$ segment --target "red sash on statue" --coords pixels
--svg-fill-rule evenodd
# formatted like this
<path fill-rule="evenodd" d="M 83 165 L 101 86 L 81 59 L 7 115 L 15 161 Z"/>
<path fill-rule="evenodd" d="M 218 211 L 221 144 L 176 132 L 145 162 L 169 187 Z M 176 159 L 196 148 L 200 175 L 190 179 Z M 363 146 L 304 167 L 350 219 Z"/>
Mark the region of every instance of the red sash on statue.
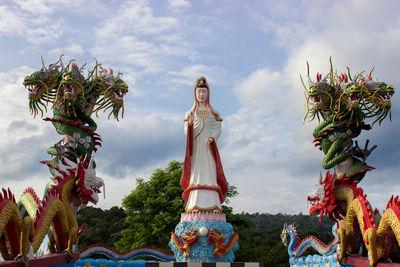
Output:
<path fill-rule="evenodd" d="M 180 180 L 180 184 L 184 191 L 182 195 L 183 201 L 187 202 L 189 197 L 190 191 L 195 190 L 201 189 L 206 190 L 213 190 L 218 192 L 221 204 L 224 200 L 224 195 L 228 190 L 228 186 L 226 178 L 223 169 L 218 150 L 215 140 L 210 143 L 210 148 L 214 158 L 216 165 L 216 174 L 218 187 L 214 187 L 205 185 L 198 185 L 190 186 L 191 157 L 193 150 L 193 125 L 189 126 L 188 124 L 186 146 L 186 150 L 184 163 L 182 175 Z"/>

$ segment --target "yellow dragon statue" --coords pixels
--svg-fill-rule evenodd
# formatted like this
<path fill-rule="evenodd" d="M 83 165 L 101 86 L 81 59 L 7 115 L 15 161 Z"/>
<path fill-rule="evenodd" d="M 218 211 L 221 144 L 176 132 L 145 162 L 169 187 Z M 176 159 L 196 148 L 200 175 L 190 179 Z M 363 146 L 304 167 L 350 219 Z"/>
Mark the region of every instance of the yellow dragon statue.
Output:
<path fill-rule="evenodd" d="M 358 180 L 349 184 L 350 178 L 346 178 L 338 179 L 335 172 L 332 174 L 328 171 L 323 181 L 321 176 L 313 191 L 306 196 L 311 205 L 310 210 L 310 215 L 320 215 L 320 220 L 324 214 L 339 224 L 337 233 L 339 241 L 339 245 L 338 258 L 340 262 L 347 255 L 357 254 L 362 246 L 367 250 L 370 261 L 370 266 L 375 266 L 379 260 L 386 260 L 391 256 L 395 241 L 400 244 L 400 201 L 399 197 L 391 197 L 381 218 L 377 209 L 373 210 L 361 188 L 357 186 Z"/>
<path fill-rule="evenodd" d="M 0 193 L 0 250 L 2 257 L 6 260 L 11 260 L 20 257 L 25 260 L 30 259 L 40 246 L 45 236 L 50 229 L 55 241 L 55 249 L 60 252 L 64 251 L 71 254 L 77 241 L 80 230 L 78 227 L 75 216 L 77 209 L 86 205 L 90 201 L 97 204 L 98 198 L 99 188 L 104 185 L 103 179 L 96 177 L 95 169 L 92 166 L 92 162 L 87 163 L 87 158 L 81 158 L 77 164 L 66 159 L 60 162 L 58 167 L 53 165 L 48 161 L 41 162 L 54 169 L 60 174 L 53 178 L 55 183 L 46 193 L 45 197 L 38 205 L 33 219 L 29 216 L 22 217 L 16 203 L 14 195 L 8 190 L 3 189 L 3 194 Z"/>
<path fill-rule="evenodd" d="M 375 168 L 366 164 L 366 159 L 377 146 L 375 145 L 368 150 L 368 139 L 363 150 L 358 145 L 358 140 L 353 146 L 353 139 L 359 136 L 363 130 L 370 130 L 376 121 L 380 124 L 387 116 L 391 117 L 391 98 L 394 93 L 393 85 L 373 80 L 371 75 L 374 68 L 364 78 L 363 71 L 352 77 L 347 67 L 348 74 L 338 74 L 334 69 L 330 59 L 330 67 L 329 80 L 323 79 L 321 74 L 317 73 L 317 81 L 313 82 L 309 75 L 309 67 L 307 62 L 308 89 L 302 81 L 306 94 L 307 115 L 312 120 L 320 114 L 323 120 L 315 129 L 313 133 L 315 146 L 319 147 L 325 154 L 322 166 L 328 170 L 323 181 L 321 174 L 313 192 L 307 195 L 307 199 L 311 204 L 310 215 L 320 215 L 320 221 L 325 214 L 338 224 L 338 260 L 342 261 L 347 255 L 358 253 L 361 247 L 364 255 L 368 253 L 370 266 L 375 266 L 380 261 L 386 260 L 391 256 L 395 241 L 400 244 L 400 201 L 398 197 L 390 199 L 381 219 L 377 210 L 373 210 L 362 189 L 358 185 L 367 173 Z M 371 125 L 367 124 L 366 119 L 375 118 Z M 329 172 L 333 167 L 334 173 Z"/>

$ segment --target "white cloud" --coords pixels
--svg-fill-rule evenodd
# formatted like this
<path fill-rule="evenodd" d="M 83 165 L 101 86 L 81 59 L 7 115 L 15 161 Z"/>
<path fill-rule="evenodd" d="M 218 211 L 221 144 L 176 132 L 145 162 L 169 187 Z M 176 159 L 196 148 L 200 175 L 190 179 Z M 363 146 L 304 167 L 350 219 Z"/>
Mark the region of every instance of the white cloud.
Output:
<path fill-rule="evenodd" d="M 196 78 L 201 75 L 206 76 L 212 88 L 234 88 L 230 90 L 223 89 L 237 97 L 239 107 L 231 108 L 232 103 L 223 97 L 223 91 L 211 91 L 220 95 L 212 101 L 221 112 L 231 109 L 224 117 L 223 130 L 219 145 L 228 180 L 239 189 L 240 195 L 232 203 L 235 211 L 296 212 L 305 210 L 304 195 L 311 191 L 320 171 L 323 153 L 313 147 L 311 134 L 316 122 L 302 124 L 304 98 L 299 76 L 306 73 L 306 60 L 309 60 L 312 79 L 317 72 L 328 73 L 330 56 L 339 72 L 349 66 L 354 73 L 375 66 L 374 77 L 392 83 L 397 91 L 399 85 L 397 60 L 400 56 L 400 34 L 399 3 L 387 1 L 383 4 L 372 2 L 361 5 L 359 1 L 338 1 L 330 3 L 292 1 L 283 3 L 265 2 L 238 10 L 222 8 L 212 1 L 206 7 L 211 13 L 191 9 L 188 1 L 171 1 L 159 10 L 148 1 L 113 1 L 107 4 L 92 0 L 90 6 L 98 5 L 95 12 L 81 21 L 77 17 L 85 14 L 87 6 L 73 3 L 76 12 L 56 14 L 66 6 L 61 0 L 45 1 L 31 0 L 27 2 L 19 0 L 11 5 L 0 5 L 0 35 L 9 38 L 21 38 L 33 44 L 22 55 L 28 57 L 35 51 L 35 62 L 44 49 L 52 56 L 65 52 L 80 61 L 76 56 L 84 57 L 87 52 L 88 64 L 92 63 L 90 57 L 95 56 L 99 61 L 125 73 L 123 78 L 130 85 L 129 94 L 135 97 L 133 101 L 127 97 L 125 118 L 118 123 L 100 115 L 98 132 L 103 136 L 103 146 L 96 154 L 99 175 L 105 178 L 110 197 L 104 201 L 104 206 L 119 205 L 121 198 L 131 190 L 137 177 L 148 178 L 156 166 L 164 169 L 170 159 L 183 159 L 184 141 L 182 126 L 182 114 L 169 114 L 163 104 L 156 107 L 158 114 L 153 111 L 155 101 L 174 103 L 176 112 L 183 101 L 177 99 L 176 92 L 182 92 L 182 88 L 192 88 Z M 0 74 L 1 106 L 0 150 L 4 156 L 0 162 L 2 184 L 11 185 L 8 175 L 16 175 L 28 185 L 36 178 L 48 177 L 48 171 L 36 161 L 48 158 L 45 149 L 60 138 L 49 123 L 31 117 L 28 110 L 26 92 L 22 85 L 23 77 L 34 70 L 28 67 L 19 67 Z M 390 192 L 399 194 L 396 182 L 398 147 L 395 140 L 388 140 L 388 136 L 398 134 L 400 114 L 396 104 L 400 96 L 396 93 L 393 98 L 393 121 L 362 135 L 371 139 L 371 143 L 377 143 L 379 147 L 369 159 L 378 170 L 370 173 L 363 181 L 363 188 L 369 193 L 373 204 L 387 202 L 388 198 L 383 192 L 389 191 L 378 182 L 386 179 L 392 181 Z M 84 30 L 73 27 L 79 22 L 90 30 L 84 40 L 75 37 Z M 261 41 L 250 44 L 244 36 Z M 28 48 L 18 43 L 20 51 Z M 192 101 L 192 95 L 187 92 L 186 97 Z M 249 9 L 253 20 L 249 21 Z"/>
<path fill-rule="evenodd" d="M 0 122 L 3 127 L 0 128 L 0 181 L 5 183 L 8 179 L 17 180 L 30 179 L 37 176 L 42 172 L 48 178 L 47 168 L 41 165 L 38 161 L 47 159 L 46 150 L 49 147 L 60 139 L 57 133 L 52 129 L 51 124 L 45 122 L 39 117 L 33 118 L 28 109 L 28 101 L 27 92 L 22 83 L 25 76 L 30 74 L 34 71 L 27 67 L 23 66 L 6 72 L 0 73 L 0 85 L 2 92 L 0 111 L 1 115 Z"/>
<path fill-rule="evenodd" d="M 2 19 L 0 23 L 0 34 L 7 36 L 16 36 L 24 38 L 27 41 L 33 44 L 48 43 L 52 43 L 56 40 L 60 38 L 63 32 L 63 27 L 61 27 L 62 24 L 60 18 L 52 21 L 46 16 L 34 16 L 17 9 L 13 9 L 6 6 L 0 6 L 0 15 Z"/>
<path fill-rule="evenodd" d="M 202 64 L 186 65 L 180 70 L 173 71 L 169 71 L 167 79 L 173 85 L 169 88 L 173 91 L 180 90 L 183 88 L 187 89 L 189 87 L 193 87 L 196 80 L 199 76 L 205 76 L 212 90 L 214 85 L 226 85 L 229 79 L 229 75 L 226 70 L 217 66 L 211 66 Z"/>
<path fill-rule="evenodd" d="M 66 47 L 60 47 L 53 49 L 52 49 L 47 53 L 51 56 L 56 57 L 62 54 L 70 55 L 79 56 L 83 55 L 85 51 L 83 47 L 81 45 L 74 43 L 73 43 Z"/>
<path fill-rule="evenodd" d="M 6 6 L 0 6 L 0 15 L 2 18 L 0 21 L 0 34 L 4 35 L 13 34 L 13 33 L 18 34 L 22 34 L 24 27 L 24 23 L 23 19 Z"/>
<path fill-rule="evenodd" d="M 80 6 L 78 2 L 70 1 L 69 0 L 67 4 L 64 0 L 45 0 L 47 1 L 39 0 L 15 0 L 14 2 L 18 5 L 20 9 L 26 12 L 31 13 L 35 15 L 48 15 L 55 12 L 55 10 L 65 8 L 70 8 L 70 9 L 79 7 Z"/>
<path fill-rule="evenodd" d="M 238 187 L 240 194 L 239 198 L 233 202 L 236 211 L 253 211 L 276 212 L 284 210 L 290 212 L 305 211 L 305 194 L 309 192 L 317 179 L 324 154 L 312 145 L 312 129 L 316 122 L 301 125 L 304 100 L 303 91 L 298 74 L 306 75 L 306 59 L 310 64 L 310 74 L 313 79 L 317 72 L 329 73 L 329 57 L 332 56 L 334 67 L 343 72 L 348 65 L 354 73 L 364 70 L 369 71 L 373 63 L 376 67 L 374 74 L 395 84 L 400 84 L 395 71 L 399 52 L 397 48 L 400 44 L 400 24 L 397 17 L 390 17 L 390 21 L 377 15 L 380 11 L 388 9 L 384 7 L 375 9 L 363 6 L 359 10 L 355 1 L 350 4 L 340 2 L 330 7 L 324 7 L 326 15 L 322 21 L 314 14 L 322 14 L 322 8 L 319 4 L 314 8 L 306 9 L 303 22 L 295 16 L 292 21 L 289 17 L 283 24 L 265 20 L 266 34 L 274 34 L 276 43 L 288 49 L 288 57 L 281 70 L 275 71 L 265 68 L 255 70 L 237 86 L 234 90 L 242 105 L 239 110 L 224 121 L 227 131 L 223 143 L 222 153 L 232 184 Z M 366 188 L 372 184 L 373 200 L 381 208 L 389 199 L 377 200 L 379 193 L 386 191 L 383 187 L 375 184 L 377 179 L 369 172 L 361 185 Z M 376 135 L 378 131 L 374 129 L 375 135 L 370 136 L 371 142 L 385 144 L 388 133 Z M 391 174 L 399 172 L 396 162 L 391 158 L 394 170 L 390 170 Z M 400 129 L 399 122 L 393 122 L 390 127 Z M 244 204 L 243 199 L 248 199 L 250 204 Z M 350 25 L 351 30 L 342 30 Z M 399 112 L 395 108 L 392 115 Z M 362 133 L 361 138 L 365 138 L 366 133 Z M 370 16 L 372 21 L 367 21 Z M 368 183 L 364 181 L 376 181 Z M 293 41 L 289 42 L 291 36 Z"/>
<path fill-rule="evenodd" d="M 151 8 L 146 0 L 139 0 L 137 1 L 128 1 L 121 5 L 118 13 L 110 19 L 105 20 L 102 26 L 97 31 L 97 35 L 101 38 L 108 38 L 111 36 L 119 36 L 127 33 L 134 34 L 142 34 L 146 35 L 150 34 L 152 35 L 161 33 L 171 29 L 177 25 L 178 21 L 175 17 L 160 17 L 154 16 Z"/>
<path fill-rule="evenodd" d="M 189 1 L 185 0 L 168 0 L 168 1 L 170 8 L 175 9 L 173 10 L 181 9 L 185 9 L 190 7 L 191 5 Z"/>
<path fill-rule="evenodd" d="M 126 110 L 124 119 L 119 121 L 102 119 L 106 116 L 101 116 L 98 120 L 103 122 L 97 131 L 102 137 L 104 145 L 95 156 L 102 162 L 98 169 L 103 172 L 112 173 L 115 177 L 124 178 L 127 174 L 136 172 L 162 162 L 175 159 L 174 157 L 183 157 L 184 136 L 181 116 L 170 114 L 158 114 L 154 113 L 141 116 L 132 110 Z M 182 153 L 177 152 L 182 150 Z"/>
<path fill-rule="evenodd" d="M 275 109 L 279 103 L 284 104 L 282 99 L 283 91 L 282 86 L 284 82 L 282 78 L 280 73 L 275 71 L 271 71 L 267 69 L 259 69 L 250 74 L 250 76 L 240 83 L 234 90 L 238 98 L 242 104 L 252 106 L 257 105 L 258 107 L 263 106 L 263 112 L 268 114 L 270 110 Z"/>
<path fill-rule="evenodd" d="M 144 41 L 140 41 L 136 36 L 114 36 L 114 39 L 112 36 L 107 39 L 100 39 L 97 41 L 95 46 L 92 50 L 92 54 L 96 55 L 104 61 L 115 62 L 129 62 L 130 65 L 137 66 L 144 73 L 156 73 L 161 71 L 162 67 L 157 58 L 159 54 L 159 50 L 154 43 Z"/>
<path fill-rule="evenodd" d="M 92 53 L 103 59 L 114 62 L 122 62 L 136 67 L 136 71 L 142 74 L 154 74 L 165 70 L 165 65 L 171 61 L 171 57 L 179 57 L 192 54 L 190 49 L 185 41 L 179 31 L 176 31 L 179 21 L 176 17 L 168 16 L 157 16 L 153 15 L 153 11 L 149 5 L 148 1 L 141 0 L 139 1 L 128 1 L 121 5 L 117 14 L 105 18 L 96 29 L 95 34 L 96 38 Z"/>

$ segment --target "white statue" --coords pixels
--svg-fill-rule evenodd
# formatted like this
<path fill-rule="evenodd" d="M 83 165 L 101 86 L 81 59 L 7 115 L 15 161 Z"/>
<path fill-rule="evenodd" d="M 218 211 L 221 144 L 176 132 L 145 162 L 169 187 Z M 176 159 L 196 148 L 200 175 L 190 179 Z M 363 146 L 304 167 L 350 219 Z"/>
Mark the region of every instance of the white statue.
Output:
<path fill-rule="evenodd" d="M 198 211 L 221 211 L 221 205 L 224 200 L 224 195 L 228 189 L 228 185 L 223 170 L 216 142 L 221 132 L 221 124 L 222 120 L 219 115 L 211 106 L 209 102 L 210 91 L 205 77 L 199 77 L 196 82 L 194 89 L 195 102 L 192 108 L 186 113 L 185 122 L 185 133 L 187 137 L 185 161 L 180 184 L 184 190 L 182 197 L 186 203 L 185 212 Z"/>

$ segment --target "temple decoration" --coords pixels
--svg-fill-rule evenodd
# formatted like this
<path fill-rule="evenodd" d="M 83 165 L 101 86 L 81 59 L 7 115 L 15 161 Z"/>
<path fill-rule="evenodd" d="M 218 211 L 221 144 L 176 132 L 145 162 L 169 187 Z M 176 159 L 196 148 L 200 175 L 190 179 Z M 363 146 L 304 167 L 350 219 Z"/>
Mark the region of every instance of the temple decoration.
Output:
<path fill-rule="evenodd" d="M 323 77 L 317 72 L 316 81 L 312 81 L 309 75 L 309 68 L 307 62 L 307 70 L 308 86 L 302 81 L 305 91 L 307 112 L 305 118 L 318 119 L 319 124 L 313 132 L 315 145 L 325 154 L 321 166 L 327 170 L 324 180 L 321 174 L 313 192 L 307 194 L 307 199 L 311 206 L 309 211 L 311 215 L 327 216 L 338 225 L 337 234 L 338 243 L 337 256 L 339 261 L 346 261 L 347 256 L 360 253 L 368 254 L 370 266 L 376 266 L 377 262 L 387 260 L 391 255 L 395 241 L 400 242 L 400 213 L 398 197 L 391 197 L 382 216 L 369 203 L 359 184 L 368 172 L 375 168 L 366 164 L 366 159 L 377 146 L 368 147 L 368 139 L 362 149 L 354 138 L 359 136 L 363 130 L 371 130 L 376 123 L 381 124 L 385 118 L 391 119 L 391 97 L 394 93 L 393 87 L 385 82 L 379 82 L 372 78 L 373 69 L 366 76 L 362 71 L 352 77 L 349 67 L 342 75 L 333 70 L 332 62 L 330 60 L 330 73 Z M 294 251 L 300 248 L 296 246 L 288 255 L 295 257 L 300 255 Z M 365 121 L 369 119 L 373 121 L 370 125 Z M 292 231 L 287 226 L 287 231 Z M 334 168 L 333 172 L 328 170 Z"/>
<path fill-rule="evenodd" d="M 228 189 L 228 184 L 225 176 L 216 142 L 221 132 L 221 124 L 222 120 L 218 112 L 210 105 L 210 89 L 205 77 L 199 77 L 194 87 L 194 105 L 186 114 L 185 118 L 186 150 L 183 170 L 180 184 L 184 191 L 182 197 L 186 204 L 185 213 L 181 213 L 181 221 L 176 227 L 171 236 L 170 246 L 174 253 L 177 261 L 230 262 L 234 261 L 234 253 L 238 248 L 238 235 L 234 232 L 231 224 L 226 221 L 226 216 L 222 212 L 222 204 Z"/>
<path fill-rule="evenodd" d="M 296 258 L 300 257 L 305 253 L 307 249 L 311 247 L 316 250 L 319 254 L 327 256 L 331 255 L 336 252 L 337 247 L 338 243 L 336 232 L 337 228 L 335 224 L 332 228 L 332 233 L 334 237 L 328 244 L 325 244 L 317 238 L 313 236 L 309 236 L 300 241 L 297 233 L 295 225 L 291 224 L 286 224 L 285 222 L 281 235 L 281 239 L 283 244 L 287 247 L 289 256 L 292 258 Z"/>
<path fill-rule="evenodd" d="M 53 117 L 43 119 L 52 123 L 57 133 L 62 135 L 62 139 L 47 150 L 52 159 L 43 162 L 49 169 L 52 176 L 45 188 L 44 198 L 41 200 L 32 188 L 26 189 L 17 203 L 14 196 L 9 189 L 0 194 L 0 248 L 1 256 L 6 260 L 12 260 L 18 257 L 26 261 L 31 258 L 38 251 L 47 234 L 49 240 L 48 247 L 49 253 L 66 252 L 72 256 L 80 234 L 85 225 L 78 227 L 76 219 L 76 212 L 86 206 L 89 202 L 96 204 L 99 199 L 100 188 L 104 186 L 104 180 L 96 176 L 96 165 L 93 155 L 101 144 L 101 137 L 96 133 L 97 125 L 91 115 L 102 110 L 111 110 L 108 117 L 112 115 L 117 120 L 122 110 L 122 117 L 124 112 L 123 98 L 128 90 L 127 84 L 119 77 L 123 74 L 114 75 L 112 69 L 106 70 L 97 61 L 86 77 L 83 73 L 86 64 L 80 67 L 71 60 L 65 66 L 62 54 L 58 61 L 47 66 L 42 62 L 42 69 L 26 76 L 23 83 L 28 92 L 29 110 L 34 117 L 39 116 L 43 117 L 49 104 L 52 106 Z"/>

